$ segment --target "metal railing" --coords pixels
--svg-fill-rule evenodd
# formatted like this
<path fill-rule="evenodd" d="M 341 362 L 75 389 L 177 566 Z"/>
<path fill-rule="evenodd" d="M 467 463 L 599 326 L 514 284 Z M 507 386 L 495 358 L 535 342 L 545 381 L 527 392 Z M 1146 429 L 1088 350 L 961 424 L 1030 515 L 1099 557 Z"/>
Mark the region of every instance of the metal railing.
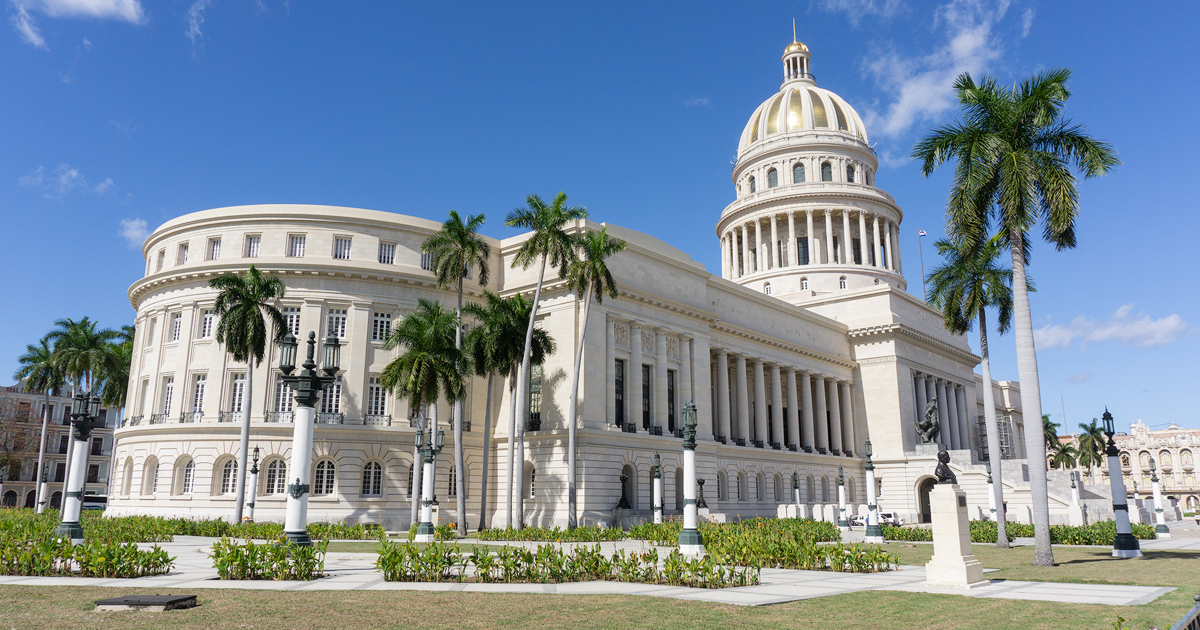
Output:
<path fill-rule="evenodd" d="M 269 423 L 292 423 L 294 419 L 292 411 L 274 411 L 266 413 L 264 420 Z"/>
<path fill-rule="evenodd" d="M 660 426 L 651 426 L 647 428 L 649 435 L 659 436 L 663 436 L 663 428 Z"/>
<path fill-rule="evenodd" d="M 367 414 L 363 416 L 363 425 L 387 426 L 391 426 L 391 415 L 373 414 Z"/>
<path fill-rule="evenodd" d="M 317 413 L 314 421 L 318 424 L 344 424 L 345 417 L 344 413 L 336 412 L 332 412 L 328 413 Z"/>
<path fill-rule="evenodd" d="M 781 86 L 788 81 L 791 80 L 804 78 L 805 79 L 815 80 L 815 75 L 806 72 L 794 71 L 793 72 L 785 73 L 785 77 L 781 80 L 780 85 Z"/>
<path fill-rule="evenodd" d="M 1171 626 L 1170 630 L 1200 630 L 1200 594 L 1193 597 L 1195 604 L 1178 622 Z"/>
<path fill-rule="evenodd" d="M 470 420 L 464 418 L 462 421 L 462 428 L 463 432 L 470 432 L 472 425 Z"/>
<path fill-rule="evenodd" d="M 126 418 L 124 426 L 136 426 L 142 423 L 144 416 L 142 415 L 137 415 Z"/>
<path fill-rule="evenodd" d="M 770 442 L 769 445 L 773 450 L 782 450 L 782 445 L 778 442 Z"/>
<path fill-rule="evenodd" d="M 166 420 L 166 414 L 151 414 L 149 420 L 149 424 L 153 425 L 156 424 L 164 424 Z"/>
<path fill-rule="evenodd" d="M 752 440 L 752 443 L 755 448 L 764 448 L 764 444 L 763 440 Z"/>
<path fill-rule="evenodd" d="M 636 424 L 630 422 L 626 422 L 621 425 L 623 432 L 630 433 L 637 433 L 637 428 Z"/>
<path fill-rule="evenodd" d="M 225 411 L 220 411 L 218 414 L 218 422 L 225 423 L 231 423 L 240 421 L 242 414 L 241 412 Z"/>
<path fill-rule="evenodd" d="M 541 418 L 529 418 L 526 423 L 526 431 L 541 431 Z"/>
<path fill-rule="evenodd" d="M 736 446 L 742 446 L 742 447 L 746 446 L 746 440 L 742 438 L 733 438 L 733 441 Z"/>
<path fill-rule="evenodd" d="M 410 428 L 419 428 L 419 418 L 415 416 L 408 418 L 408 421 Z"/>
<path fill-rule="evenodd" d="M 718 436 L 714 436 L 714 440 L 718 442 L 723 444 L 727 444 L 727 440 L 725 436 L 717 435 Z"/>
<path fill-rule="evenodd" d="M 203 415 L 203 411 L 194 411 L 192 412 L 182 412 L 179 419 L 179 423 L 199 423 Z"/>

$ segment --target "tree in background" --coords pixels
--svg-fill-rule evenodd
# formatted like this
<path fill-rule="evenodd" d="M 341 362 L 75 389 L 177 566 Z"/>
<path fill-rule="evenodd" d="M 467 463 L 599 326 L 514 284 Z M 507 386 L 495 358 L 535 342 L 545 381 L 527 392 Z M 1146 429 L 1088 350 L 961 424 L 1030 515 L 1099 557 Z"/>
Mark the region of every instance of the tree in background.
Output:
<path fill-rule="evenodd" d="M 14 374 L 15 380 L 24 382 L 24 391 L 31 393 L 42 393 L 44 397 L 41 432 L 37 468 L 35 473 L 36 493 L 36 512 L 41 513 L 44 509 L 44 502 L 47 498 L 42 496 L 43 489 L 41 481 L 45 476 L 45 453 L 50 411 L 49 397 L 66 385 L 65 376 L 55 360 L 50 337 L 46 335 L 36 344 L 27 345 L 26 352 L 19 357 L 18 361 L 21 367 Z"/>

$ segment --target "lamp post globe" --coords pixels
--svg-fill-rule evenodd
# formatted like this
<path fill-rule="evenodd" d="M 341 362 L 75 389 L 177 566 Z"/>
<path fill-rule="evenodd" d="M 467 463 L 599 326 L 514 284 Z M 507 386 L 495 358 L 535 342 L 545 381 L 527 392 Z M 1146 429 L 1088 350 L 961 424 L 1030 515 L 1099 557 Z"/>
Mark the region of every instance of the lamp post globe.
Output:
<path fill-rule="evenodd" d="M 1140 543 L 1132 534 L 1130 523 L 1128 502 L 1119 457 L 1119 451 L 1113 438 L 1115 433 L 1113 416 L 1106 408 L 1102 417 L 1107 441 L 1106 452 L 1117 533 L 1114 540 L 1112 556 L 1116 558 L 1133 558 L 1141 556 Z"/>
<path fill-rule="evenodd" d="M 331 352 L 330 345 L 339 346 L 340 342 L 331 334 L 325 341 L 323 375 L 319 372 L 315 361 L 316 339 L 315 331 L 308 334 L 306 358 L 299 373 L 294 375 L 296 343 L 293 336 L 287 335 L 281 345 L 280 369 L 282 382 L 292 390 L 295 399 L 294 424 L 290 467 L 295 479 L 287 488 L 284 532 L 289 543 L 304 546 L 312 545 L 307 531 L 307 512 L 311 485 L 307 482 L 311 477 L 315 407 L 323 390 L 333 384 L 337 377 L 339 353 L 335 349 Z"/>

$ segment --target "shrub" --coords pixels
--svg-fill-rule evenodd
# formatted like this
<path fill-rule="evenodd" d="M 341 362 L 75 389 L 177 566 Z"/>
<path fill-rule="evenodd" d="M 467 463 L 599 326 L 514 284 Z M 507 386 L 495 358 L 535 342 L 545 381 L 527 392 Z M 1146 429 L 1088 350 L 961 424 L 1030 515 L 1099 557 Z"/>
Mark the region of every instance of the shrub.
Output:
<path fill-rule="evenodd" d="M 256 543 L 249 539 L 240 542 L 227 538 L 222 538 L 213 544 L 210 556 L 221 580 L 312 580 L 323 576 L 324 561 L 328 540 L 320 540 L 309 546 L 301 546 L 284 542 Z"/>
<path fill-rule="evenodd" d="M 1051 544 L 1072 545 L 1112 545 L 1116 534 L 1115 521 L 1109 520 L 1085 526 L 1050 525 Z M 932 530 L 928 528 L 903 528 L 883 526 L 884 539 L 895 541 L 932 541 Z M 970 521 L 971 540 L 975 543 L 995 543 L 997 536 L 997 525 L 991 521 Z M 1006 532 L 1010 542 L 1017 537 L 1034 537 L 1034 528 L 1033 524 L 1006 522 Z M 1156 539 L 1156 534 L 1153 525 L 1131 524 L 1133 536 L 1139 539 Z"/>
<path fill-rule="evenodd" d="M 492 528 L 479 531 L 478 536 L 480 540 L 497 541 L 529 541 L 552 542 L 589 542 L 616 541 L 626 539 L 626 534 L 623 530 L 616 528 L 603 528 L 595 526 L 588 526 L 569 530 L 556 527 L 551 528 L 539 527 L 528 527 L 521 529 L 511 529 Z"/>
<path fill-rule="evenodd" d="M 95 540 L 74 546 L 69 539 L 40 534 L 33 537 L 15 537 L 7 532 L 0 536 L 0 574 L 28 576 L 71 576 L 115 578 L 133 578 L 169 572 L 175 559 L 156 545 L 151 549 L 143 550 L 133 543 L 116 543 Z"/>

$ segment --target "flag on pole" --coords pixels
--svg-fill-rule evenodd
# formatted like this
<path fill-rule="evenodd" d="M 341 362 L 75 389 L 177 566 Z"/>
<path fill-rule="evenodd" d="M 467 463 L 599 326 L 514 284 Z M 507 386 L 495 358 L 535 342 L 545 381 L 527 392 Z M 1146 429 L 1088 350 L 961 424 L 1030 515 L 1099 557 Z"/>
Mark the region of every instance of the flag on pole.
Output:
<path fill-rule="evenodd" d="M 922 229 L 919 229 L 918 232 L 919 237 L 923 237 L 928 235 L 927 232 Z"/>

